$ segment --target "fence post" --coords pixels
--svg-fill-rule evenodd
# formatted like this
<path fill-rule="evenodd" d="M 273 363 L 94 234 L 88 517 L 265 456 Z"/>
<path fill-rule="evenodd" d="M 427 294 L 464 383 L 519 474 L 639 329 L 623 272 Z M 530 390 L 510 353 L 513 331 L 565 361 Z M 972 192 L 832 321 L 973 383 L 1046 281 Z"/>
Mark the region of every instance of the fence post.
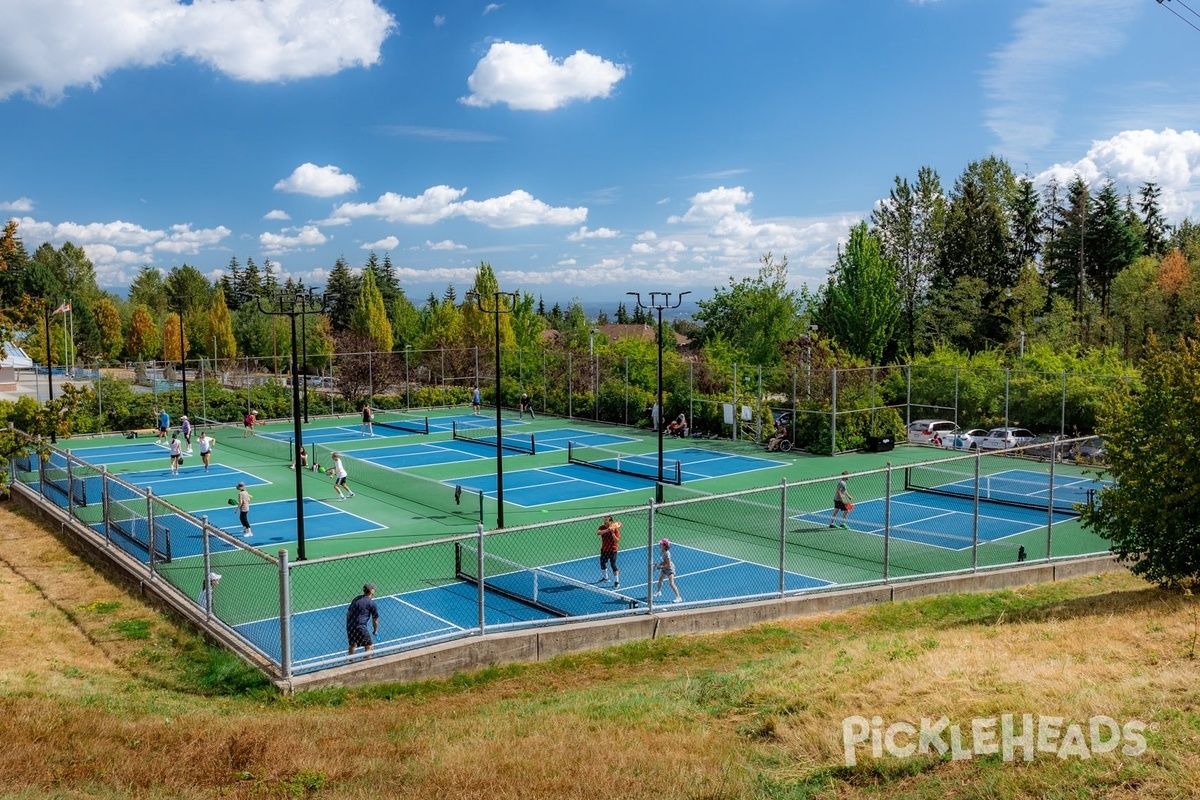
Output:
<path fill-rule="evenodd" d="M 155 569 L 156 563 L 155 540 L 155 531 L 153 505 L 153 492 L 152 488 L 146 488 L 147 520 L 148 568 L 151 582 L 155 581 L 156 573 Z"/>
<path fill-rule="evenodd" d="M 732 363 L 732 431 L 731 436 L 733 441 L 738 441 L 738 430 L 740 426 L 740 418 L 738 406 L 738 392 L 737 361 Z"/>
<path fill-rule="evenodd" d="M 833 367 L 831 371 L 831 455 L 837 455 L 836 440 L 837 416 L 837 368 Z"/>
<path fill-rule="evenodd" d="M 785 596 L 786 587 L 785 578 L 786 544 L 787 500 L 787 478 L 781 479 L 780 514 L 779 564 L 779 595 L 781 599 Z"/>
<path fill-rule="evenodd" d="M 476 528 L 476 562 L 478 615 L 478 623 L 481 636 L 485 632 L 485 601 L 486 597 L 485 586 L 484 559 L 484 526 L 481 521 Z"/>
<path fill-rule="evenodd" d="M 890 514 L 891 506 L 893 466 L 891 462 L 887 462 L 885 468 L 885 493 L 884 518 L 883 580 L 886 584 L 890 579 Z"/>
<path fill-rule="evenodd" d="M 573 364 L 572 353 L 568 350 L 567 357 L 568 361 L 567 370 L 567 383 L 568 413 L 567 415 L 569 419 L 573 417 Z"/>
<path fill-rule="evenodd" d="M 109 510 L 110 506 L 109 499 L 109 484 L 106 464 L 100 466 L 101 490 L 101 505 L 104 537 L 105 541 L 105 548 L 108 549 L 111 545 L 111 535 Z"/>
<path fill-rule="evenodd" d="M 1006 427 L 1010 426 L 1009 411 L 1009 400 L 1010 378 L 1010 370 L 1006 367 L 1004 373 L 1005 389 L 1004 393 L 1005 403 L 1005 425 Z"/>
<path fill-rule="evenodd" d="M 1068 379 L 1068 373 L 1064 371 L 1062 375 L 1062 395 L 1060 417 L 1060 435 L 1065 435 L 1065 423 L 1067 399 Z"/>
<path fill-rule="evenodd" d="M 1050 453 L 1049 482 L 1048 505 L 1048 515 L 1046 553 L 1046 559 L 1050 560 L 1052 556 L 1052 533 L 1055 513 L 1054 506 L 1055 474 L 1055 464 L 1057 457 L 1057 443 L 1052 441 Z"/>
<path fill-rule="evenodd" d="M 974 490 L 972 524 L 972 571 L 976 572 L 978 568 L 978 552 L 979 530 L 980 502 L 981 464 L 981 450 L 976 447 L 974 462 Z"/>
<path fill-rule="evenodd" d="M 653 598 L 654 592 L 653 581 L 655 528 L 656 506 L 653 497 L 648 500 L 648 531 L 646 567 L 647 581 L 647 593 L 646 598 L 648 613 L 653 613 Z"/>
<path fill-rule="evenodd" d="M 624 424 L 629 425 L 629 383 L 630 379 L 629 372 L 629 356 L 625 356 L 625 363 L 624 390 Z"/>
<path fill-rule="evenodd" d="M 280 667 L 282 678 L 287 679 L 292 678 L 292 640 L 290 598 L 290 569 L 288 559 L 288 552 L 285 548 L 278 551 L 279 575 L 280 630 Z"/>
<path fill-rule="evenodd" d="M 64 451 L 66 456 L 66 469 L 67 509 L 70 516 L 75 519 L 75 503 L 74 482 L 71 451 L 69 449 Z"/>
<path fill-rule="evenodd" d="M 212 573 L 211 554 L 211 548 L 208 533 L 208 516 L 204 514 L 201 518 L 202 559 L 203 563 L 203 571 L 202 584 L 207 590 L 205 594 L 205 608 L 206 618 L 211 619 L 212 613 L 213 591 L 208 577 Z"/>

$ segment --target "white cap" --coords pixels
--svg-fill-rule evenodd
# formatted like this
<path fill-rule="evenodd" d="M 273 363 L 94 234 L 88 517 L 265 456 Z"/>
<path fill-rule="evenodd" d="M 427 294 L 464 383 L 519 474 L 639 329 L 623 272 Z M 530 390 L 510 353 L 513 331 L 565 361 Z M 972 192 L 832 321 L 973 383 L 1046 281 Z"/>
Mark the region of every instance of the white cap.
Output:
<path fill-rule="evenodd" d="M 210 572 L 208 578 L 210 583 L 214 583 L 221 580 L 222 577 L 220 573 Z"/>

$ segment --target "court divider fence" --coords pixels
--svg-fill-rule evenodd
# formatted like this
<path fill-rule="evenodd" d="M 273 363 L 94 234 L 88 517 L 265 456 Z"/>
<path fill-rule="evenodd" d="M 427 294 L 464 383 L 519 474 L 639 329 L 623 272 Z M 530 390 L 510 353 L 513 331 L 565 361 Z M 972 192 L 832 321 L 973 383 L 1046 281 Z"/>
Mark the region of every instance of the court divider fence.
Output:
<path fill-rule="evenodd" d="M 664 485 L 664 502 L 612 510 L 621 524 L 619 586 L 612 570 L 601 583 L 598 530 L 604 513 L 486 532 L 481 523 L 474 534 L 302 561 L 262 552 L 231 533 L 54 445 L 27 438 L 27 449 L 8 463 L 13 489 L 69 523 L 62 526 L 134 580 L 150 582 L 173 608 L 276 680 L 348 664 L 343 612 L 365 582 L 375 583 L 383 620 L 375 656 L 412 651 L 435 644 L 501 631 L 721 605 L 1105 554 L 1108 544 L 1079 524 L 1077 502 L 1096 502 L 1104 485 L 1096 468 L 1059 461 L 1073 442 L 1053 444 L 1045 461 L 1020 458 L 1035 451 L 961 455 L 844 475 L 855 503 L 846 527 L 832 517 L 837 476 L 709 496 L 685 486 Z M 660 568 L 663 539 L 669 542 L 681 601 Z M 214 573 L 222 579 L 202 594 Z"/>

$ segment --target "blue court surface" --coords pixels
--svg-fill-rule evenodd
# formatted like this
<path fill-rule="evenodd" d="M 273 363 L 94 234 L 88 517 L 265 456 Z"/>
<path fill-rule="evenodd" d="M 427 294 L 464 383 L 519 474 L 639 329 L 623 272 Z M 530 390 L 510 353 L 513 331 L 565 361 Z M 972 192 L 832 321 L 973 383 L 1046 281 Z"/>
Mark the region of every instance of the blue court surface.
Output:
<path fill-rule="evenodd" d="M 959 551 L 973 547 L 973 526 L 974 504 L 972 498 L 947 496 L 907 491 L 892 497 L 890 508 L 890 537 L 938 548 Z M 1050 516 L 1047 509 L 1026 508 L 981 502 L 978 526 L 978 541 L 993 542 L 1038 529 L 1045 529 Z M 885 528 L 885 503 L 883 498 L 855 503 L 847 524 L 850 530 L 883 537 Z M 798 515 L 791 518 L 807 523 L 805 530 L 828 527 L 834 510 L 830 509 Z M 1074 519 L 1075 515 L 1055 511 L 1053 523 Z"/>
<path fill-rule="evenodd" d="M 485 582 L 485 625 L 492 627 L 565 617 L 645 609 L 648 596 L 657 584 L 646 584 L 646 547 L 620 551 L 622 582 L 619 590 L 598 581 L 598 558 L 591 557 L 530 569 L 493 570 Z M 478 584 L 464 580 L 449 585 L 376 598 L 381 616 L 376 648 L 383 649 L 433 641 L 478 628 Z M 656 606 L 666 609 L 698 605 L 738 597 L 776 594 L 779 589 L 779 570 L 676 544 L 672 546 L 677 585 L 684 601 L 677 606 L 665 581 L 662 595 L 654 600 Z M 299 669 L 345 655 L 345 604 L 292 615 L 293 666 Z M 269 653 L 279 648 L 279 621 L 275 617 L 237 625 L 238 631 Z M 784 573 L 785 590 L 793 591 L 829 586 L 829 582 L 794 573 Z"/>
<path fill-rule="evenodd" d="M 130 440 L 128 444 L 120 444 L 81 448 L 68 451 L 93 465 L 108 465 L 141 461 L 162 460 L 166 462 L 170 456 L 166 445 L 158 443 L 152 438 L 142 438 L 137 440 Z"/>
<path fill-rule="evenodd" d="M 485 439 L 468 441 L 454 439 L 434 441 L 424 440 L 407 444 L 356 450 L 351 453 L 356 458 L 394 469 L 407 469 L 488 459 L 495 456 L 495 439 L 493 435 L 490 442 Z M 616 444 L 634 441 L 628 437 L 605 434 L 589 434 L 573 429 L 558 429 L 536 434 L 536 448 L 539 453 L 566 449 L 567 442 L 586 435 L 589 444 Z M 485 429 L 489 426 L 475 426 Z M 480 418 L 473 418 L 477 423 Z"/>
<path fill-rule="evenodd" d="M 531 508 L 631 491 L 653 490 L 657 467 L 657 453 L 652 453 L 629 456 L 595 457 L 608 451 L 586 451 L 597 466 L 576 463 L 507 472 L 504 479 L 505 503 Z M 664 470 L 669 475 L 674 474 L 674 465 L 678 460 L 684 482 L 731 475 L 781 466 L 780 462 L 750 456 L 732 455 L 696 448 L 667 451 L 664 458 Z M 497 492 L 497 481 L 494 474 L 462 478 L 454 482 L 495 499 Z"/>
<path fill-rule="evenodd" d="M 144 489 L 151 489 L 157 496 L 166 497 L 223 489 L 234 491 L 238 482 L 243 482 L 249 487 L 271 483 L 250 473 L 220 464 L 214 464 L 206 471 L 197 457 L 185 457 L 184 465 L 177 475 L 172 475 L 169 468 L 122 473 L 121 479 Z"/>
<path fill-rule="evenodd" d="M 208 517 L 208 523 L 258 549 L 290 544 L 296 541 L 296 503 L 290 500 L 252 505 L 250 515 L 253 537 L 243 538 L 237 509 L 230 505 L 195 512 L 195 518 Z M 154 518 L 154 548 L 158 559 L 170 562 L 203 554 L 203 536 L 200 528 L 196 523 L 175 514 L 158 513 Z M 306 540 L 381 530 L 386 527 L 347 511 L 340 503 L 336 505 L 305 497 Z M 144 561 L 148 560 L 149 540 L 145 501 L 140 499 L 113 502 L 119 506 L 111 515 L 115 542 L 128 552 Z M 209 539 L 210 553 L 232 551 L 235 546 L 211 535 Z M 97 523 L 91 526 L 103 535 L 104 523 Z"/>

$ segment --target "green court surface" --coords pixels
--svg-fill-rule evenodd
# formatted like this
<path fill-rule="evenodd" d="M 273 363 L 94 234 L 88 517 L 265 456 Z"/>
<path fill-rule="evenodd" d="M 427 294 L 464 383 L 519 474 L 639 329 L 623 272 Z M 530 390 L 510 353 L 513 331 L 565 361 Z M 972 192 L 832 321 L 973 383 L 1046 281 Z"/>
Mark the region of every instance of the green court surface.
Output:
<path fill-rule="evenodd" d="M 172 506 L 227 532 L 228 538 L 204 536 L 173 511 L 154 523 L 172 529 L 171 559 L 157 570 L 189 595 L 197 594 L 204 572 L 202 546 L 209 547 L 210 568 L 225 575 L 214 610 L 227 625 L 270 626 L 279 613 L 278 567 L 239 547 L 246 544 L 272 557 L 285 549 L 292 564 L 289 606 L 294 614 L 343 607 L 357 586 L 368 580 L 380 583 L 380 596 L 413 597 L 458 583 L 455 539 L 476 538 L 481 512 L 487 552 L 527 566 L 589 562 L 597 554 L 597 515 L 616 513 L 624 523 L 622 548 L 651 554 L 660 537 L 682 546 L 680 574 L 705 584 L 706 596 L 735 599 L 775 592 L 773 574 L 810 582 L 807 586 L 846 585 L 1103 552 L 1107 544 L 1083 528 L 1072 512 L 1039 510 L 1036 489 L 1046 485 L 1052 465 L 1004 456 L 957 457 L 935 448 L 905 446 L 889 452 L 826 456 L 771 452 L 752 442 L 665 439 L 664 476 L 677 471 L 681 483 L 663 486 L 664 506 L 651 515 L 648 504 L 656 495 L 657 437 L 654 432 L 575 419 L 505 417 L 503 454 L 504 530 L 497 530 L 498 471 L 493 415 L 442 408 L 408 415 L 404 425 L 429 434 L 379 428 L 365 436 L 357 417 L 314 419 L 302 428 L 307 454 L 322 469 L 293 471 L 290 422 L 263 424 L 248 438 L 240 425 L 206 428 L 216 439 L 210 472 L 205 472 L 198 453 L 186 457 L 179 475 L 169 473 L 167 448 L 145 438 L 98 437 L 61 442 L 73 455 L 153 492 Z M 906 490 L 906 467 L 934 461 L 948 476 L 942 483 L 986 473 L 988 487 L 1011 477 L 1035 488 L 1028 509 L 983 502 L 976 513 L 973 497 L 947 497 Z M 830 526 L 834 487 L 841 472 L 848 472 L 855 506 L 846 527 Z M 231 502 L 240 479 L 252 494 L 252 537 L 245 539 Z M 333 451 L 344 455 L 353 496 L 340 499 L 327 472 Z M 769 569 L 693 571 L 687 560 L 718 556 Z M 298 564 L 296 476 L 303 484 L 306 565 Z M 1054 464 L 1055 485 L 1092 482 L 1086 468 Z M 628 584 L 645 579 L 651 565 L 629 557 L 622 562 Z M 755 585 L 715 586 L 722 573 L 754 576 Z M 79 493 L 97 495 L 95 475 L 79 482 Z M 80 519 L 101 513 L 89 500 Z M 607 468 L 568 462 L 568 447 L 575 457 Z"/>
<path fill-rule="evenodd" d="M 496 527 L 495 483 L 497 467 L 494 444 L 453 442 L 450 426 L 451 421 L 494 427 L 494 415 L 473 416 L 455 409 L 428 412 L 432 433 L 360 436 L 357 417 L 314 419 L 303 427 L 307 450 L 321 462 L 322 472 L 301 471 L 304 497 L 327 502 L 383 526 L 379 530 L 331 537 L 311 536 L 319 521 L 306 524 L 306 556 L 310 559 L 476 532 L 476 525 L 466 512 L 454 515 L 405 497 L 404 483 L 418 497 L 426 497 L 426 483 L 408 478 L 409 474 L 447 485 L 447 495 L 455 484 L 491 482 L 490 496 L 484 499 L 484 525 L 488 531 Z M 606 446 L 627 454 L 643 454 L 654 464 L 658 442 L 654 432 L 575 419 L 547 418 L 520 422 L 513 417 L 504 421 L 504 435 L 575 431 L 583 435 L 558 435 L 534 455 L 505 451 L 502 458 L 506 492 L 505 527 L 514 527 L 641 506 L 655 496 L 655 482 L 583 467 L 581 474 L 603 494 L 575 499 L 547 496 L 549 502 L 530 507 L 514 504 L 513 497 L 527 472 L 567 465 L 566 439 L 580 440 L 591 434 L 623 440 Z M 259 425 L 254 442 L 247 440 L 240 425 L 206 428 L 216 440 L 211 462 L 232 474 L 226 487 L 204 474 L 199 453 L 185 457 L 179 480 L 156 488 L 156 494 L 183 510 L 198 515 L 222 508 L 235 493 L 238 470 L 264 482 L 251 486 L 253 523 L 258 505 L 296 499 L 296 473 L 289 468 L 292 427 L 288 421 Z M 670 464 L 673 451 L 702 450 L 736 459 L 729 473 L 684 480 L 688 489 L 713 494 L 835 475 L 844 469 L 852 472 L 926 458 L 930 452 L 923 448 L 906 448 L 883 454 L 855 454 L 834 458 L 796 453 L 769 453 L 753 442 L 666 439 L 665 460 Z M 76 456 L 144 487 L 137 477 L 168 468 L 167 448 L 151 446 L 152 439 L 109 436 L 60 442 Z M 355 459 L 369 459 L 399 448 L 447 447 L 439 463 L 406 467 L 387 476 L 383 489 L 356 480 L 355 467 L 350 461 L 348 482 L 356 496 L 341 502 L 324 472 L 334 449 Z M 752 470 L 740 471 L 743 456 L 755 459 Z M 287 546 L 293 561 L 297 556 L 294 542 Z"/>

